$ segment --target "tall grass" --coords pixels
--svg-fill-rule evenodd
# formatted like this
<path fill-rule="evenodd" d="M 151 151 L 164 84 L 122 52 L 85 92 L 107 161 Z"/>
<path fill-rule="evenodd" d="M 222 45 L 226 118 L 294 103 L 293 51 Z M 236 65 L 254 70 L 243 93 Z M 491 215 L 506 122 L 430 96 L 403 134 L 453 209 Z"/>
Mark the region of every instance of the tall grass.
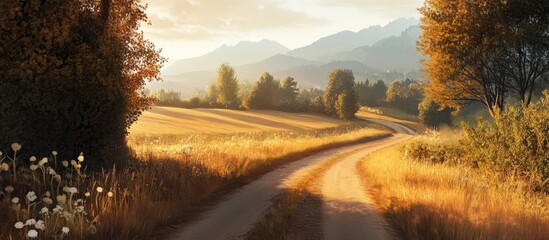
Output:
<path fill-rule="evenodd" d="M 204 201 L 215 197 L 220 190 L 244 183 L 262 174 L 279 165 L 322 150 L 388 134 L 385 130 L 368 128 L 372 126 L 357 122 L 351 126 L 312 131 L 213 135 L 208 134 L 160 136 L 148 135 L 132 136 L 128 137 L 128 144 L 134 151 L 136 161 L 122 169 L 109 169 L 99 173 L 82 174 L 74 182 L 67 178 L 60 182 L 59 187 L 76 187 L 78 192 L 74 194 L 74 199 L 85 199 L 81 203 L 86 212 L 80 224 L 73 224 L 73 220 L 61 219 L 54 232 L 38 231 L 38 239 L 47 239 L 61 236 L 62 227 L 70 223 L 70 231 L 62 236 L 69 238 L 106 239 L 129 239 L 138 238 L 149 239 L 153 237 L 149 234 L 159 227 L 175 223 L 197 208 Z M 49 206 L 37 200 L 37 204 L 33 205 L 32 215 L 19 216 L 13 211 L 12 200 L 16 195 L 23 200 L 26 193 L 38 187 L 32 181 L 32 177 L 27 160 L 18 160 L 21 166 L 17 170 L 18 180 L 11 182 L 11 172 L 3 171 L 0 175 L 0 184 L 3 190 L 8 184 L 13 185 L 15 190 L 9 194 L 0 196 L 0 239 L 18 239 L 25 236 L 30 228 L 18 229 L 13 226 L 18 221 L 25 221 L 31 217 L 37 220 L 46 220 L 48 216 L 42 216 L 36 211 L 44 206 L 52 208 L 60 202 L 53 198 L 53 205 Z M 46 190 L 35 190 L 39 200 Z M 53 163 L 49 161 L 49 165 L 56 169 Z M 85 192 L 90 192 L 90 196 L 86 197 Z"/>
<path fill-rule="evenodd" d="M 407 142 L 372 154 L 365 159 L 358 167 L 364 179 L 364 183 L 371 189 L 372 195 L 391 223 L 407 239 L 549 239 L 549 196 L 531 191 L 528 184 L 519 179 L 502 177 L 459 164 L 443 164 L 425 161 L 414 161 L 405 157 L 403 146 L 411 143 Z"/>

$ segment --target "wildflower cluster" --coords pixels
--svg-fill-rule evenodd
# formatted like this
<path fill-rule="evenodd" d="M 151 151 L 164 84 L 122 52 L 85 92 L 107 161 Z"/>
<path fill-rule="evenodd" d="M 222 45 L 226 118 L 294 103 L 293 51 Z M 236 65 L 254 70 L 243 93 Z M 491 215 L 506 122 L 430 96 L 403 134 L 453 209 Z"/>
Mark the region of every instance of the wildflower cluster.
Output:
<path fill-rule="evenodd" d="M 88 234 L 95 234 L 97 230 L 96 226 L 86 209 L 96 204 L 104 189 L 97 187 L 94 199 L 91 192 L 82 190 L 86 188 L 86 176 L 82 170 L 82 165 L 84 158 L 83 152 L 74 160 L 58 162 L 56 151 L 52 151 L 50 156 L 39 158 L 31 156 L 26 163 L 17 156 L 23 147 L 19 144 L 15 143 L 11 145 L 12 154 L 5 156 L 0 151 L 0 207 L 8 209 L 12 212 L 8 220 L 13 220 L 13 229 L 9 236 L 32 239 L 40 238 L 44 239 L 48 238 L 63 239 L 73 234 L 81 238 Z M 111 198 L 115 195 L 110 191 L 106 197 Z"/>

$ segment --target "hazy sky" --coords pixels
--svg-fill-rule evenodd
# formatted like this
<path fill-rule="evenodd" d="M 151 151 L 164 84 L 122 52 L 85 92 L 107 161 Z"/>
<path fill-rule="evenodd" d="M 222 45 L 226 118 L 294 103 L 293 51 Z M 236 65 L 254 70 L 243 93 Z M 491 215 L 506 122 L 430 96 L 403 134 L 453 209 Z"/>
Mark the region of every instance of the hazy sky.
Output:
<path fill-rule="evenodd" d="M 264 39 L 274 40 L 292 49 L 308 45 L 321 37 L 345 30 L 357 31 L 372 25 L 384 25 L 393 20 L 402 17 L 420 17 L 416 9 L 422 5 L 423 0 L 248 0 L 144 0 L 148 5 L 148 15 L 152 25 L 143 27 L 147 38 L 154 42 L 156 46 L 163 49 L 163 55 L 173 60 L 199 56 L 211 51 L 223 44 L 233 45 L 242 40 L 257 41 Z"/>

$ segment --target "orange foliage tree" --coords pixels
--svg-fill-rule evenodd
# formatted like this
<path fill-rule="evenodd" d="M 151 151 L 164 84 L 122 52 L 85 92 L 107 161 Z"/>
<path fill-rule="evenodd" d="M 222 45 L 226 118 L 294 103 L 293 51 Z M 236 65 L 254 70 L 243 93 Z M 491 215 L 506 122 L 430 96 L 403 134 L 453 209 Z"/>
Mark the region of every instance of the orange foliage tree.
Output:
<path fill-rule="evenodd" d="M 516 0 L 493 1 L 489 0 L 459 0 L 455 1 L 437 0 L 426 0 L 420 11 L 423 15 L 421 19 L 423 32 L 418 47 L 428 59 L 424 61 L 424 68 L 430 81 L 425 90 L 428 97 L 446 106 L 458 108 L 465 103 L 473 101 L 485 104 L 492 115 L 499 109 L 503 110 L 509 96 L 514 93 L 517 99 L 526 105 L 531 102 L 533 90 L 540 80 L 543 74 L 549 71 L 549 1 L 543 0 L 522 1 Z"/>
<path fill-rule="evenodd" d="M 0 91 L 0 148 L 12 142 L 20 142 L 29 153 L 47 156 L 50 150 L 57 150 L 68 158 L 82 152 L 98 161 L 111 162 L 113 154 L 125 149 L 125 135 L 129 126 L 136 121 L 141 112 L 150 106 L 152 99 L 145 96 L 144 85 L 146 81 L 158 80 L 161 76 L 159 70 L 165 61 L 153 44 L 145 39 L 139 28 L 140 24 L 146 21 L 145 7 L 136 0 L 103 0 L 99 2 L 94 0 L 28 0 L 24 1 L 0 1 Z"/>

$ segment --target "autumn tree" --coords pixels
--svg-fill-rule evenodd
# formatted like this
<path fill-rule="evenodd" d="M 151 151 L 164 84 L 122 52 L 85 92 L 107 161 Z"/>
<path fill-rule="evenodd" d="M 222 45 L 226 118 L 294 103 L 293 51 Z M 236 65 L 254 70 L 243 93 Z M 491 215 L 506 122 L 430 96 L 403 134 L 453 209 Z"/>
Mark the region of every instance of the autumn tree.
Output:
<path fill-rule="evenodd" d="M 218 69 L 218 75 L 216 83 L 217 93 L 217 102 L 223 105 L 227 108 L 232 104 L 237 103 L 238 87 L 238 83 L 234 70 L 230 65 L 226 64 L 222 64 Z"/>
<path fill-rule="evenodd" d="M 293 111 L 297 109 L 296 102 L 297 104 L 297 97 L 299 93 L 299 89 L 297 87 L 297 83 L 294 78 L 288 76 L 280 83 L 280 87 L 278 97 L 280 102 L 278 107 L 282 110 L 287 111 Z"/>
<path fill-rule="evenodd" d="M 273 109 L 274 106 L 273 101 L 273 97 L 278 87 L 275 82 L 274 78 L 270 73 L 266 72 L 259 79 L 254 85 L 251 91 L 247 97 L 244 102 L 244 106 L 249 109 Z"/>
<path fill-rule="evenodd" d="M 442 125 L 451 125 L 452 121 L 452 109 L 447 107 L 443 107 L 438 104 L 432 100 L 425 98 L 418 106 L 419 113 L 418 117 L 421 123 L 428 127 L 435 128 L 435 129 Z"/>
<path fill-rule="evenodd" d="M 460 107 L 467 102 L 475 101 L 484 104 L 493 116 L 497 109 L 503 110 L 509 95 L 514 94 L 523 104 L 528 105 L 532 98 L 533 89 L 539 84 L 540 77 L 549 70 L 549 1 L 543 0 L 522 1 L 518 0 L 495 1 L 487 0 L 472 1 L 464 0 L 451 1 L 441 0 L 426 0 L 420 11 L 423 32 L 419 42 L 419 48 L 428 59 L 423 64 L 430 82 L 426 89 L 426 96 L 446 106 Z"/>
<path fill-rule="evenodd" d="M 390 105 L 397 106 L 402 103 L 405 99 L 406 98 L 406 94 L 402 81 L 396 80 L 392 82 L 391 82 L 388 88 L 387 89 L 386 96 L 386 100 Z"/>
<path fill-rule="evenodd" d="M 146 97 L 143 86 L 145 82 L 159 79 L 160 69 L 165 60 L 159 54 L 152 43 L 146 40 L 138 26 L 146 20 L 145 8 L 136 0 L 69 1 L 63 0 L 28 0 L 24 1 L 0 1 L 0 86 L 0 146 L 6 146 L 12 142 L 19 142 L 28 153 L 44 156 L 56 149 L 62 158 L 71 159 L 83 151 L 89 164 L 92 160 L 108 162 L 125 148 L 125 134 L 132 123 L 136 121 L 141 112 L 150 106 L 152 98 Z"/>
<path fill-rule="evenodd" d="M 329 73 L 328 80 L 328 84 L 325 90 L 323 98 L 325 110 L 327 115 L 334 116 L 340 116 L 340 110 L 343 108 L 347 109 L 344 111 L 352 112 L 352 117 L 358 110 L 358 98 L 356 95 L 355 88 L 354 75 L 350 69 L 336 69 Z M 345 105 L 338 104 L 340 97 L 343 94 L 347 95 L 341 100 Z M 347 116 L 347 113 L 344 114 Z"/>

